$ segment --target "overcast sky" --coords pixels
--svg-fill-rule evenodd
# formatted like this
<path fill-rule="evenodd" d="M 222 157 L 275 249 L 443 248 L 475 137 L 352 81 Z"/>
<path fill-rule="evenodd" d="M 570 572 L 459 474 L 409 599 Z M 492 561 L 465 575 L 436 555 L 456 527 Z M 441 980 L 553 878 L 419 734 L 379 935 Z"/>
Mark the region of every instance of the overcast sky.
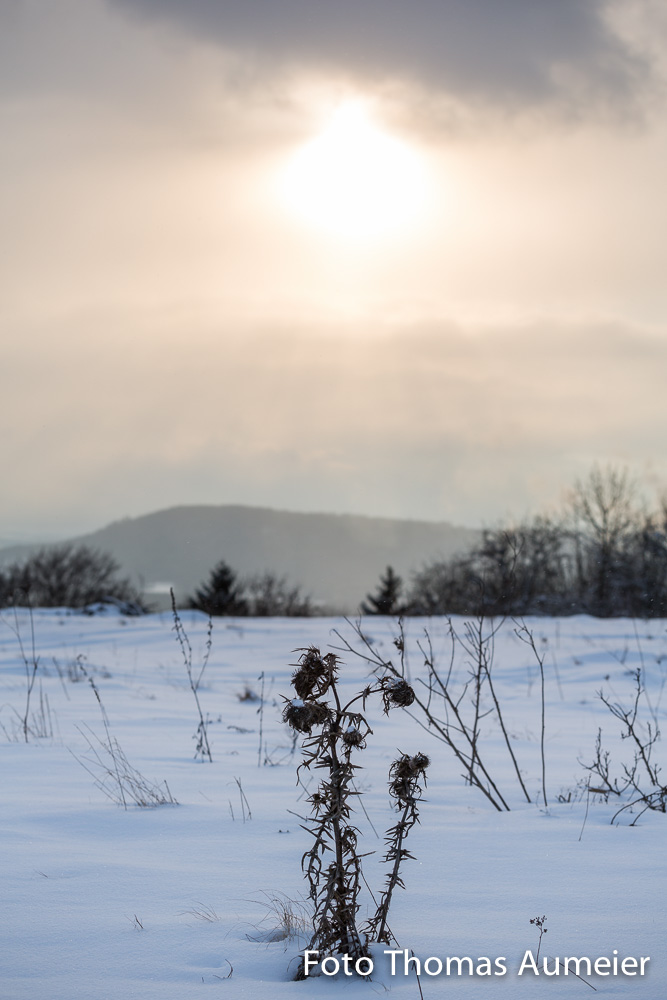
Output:
<path fill-rule="evenodd" d="M 5 0 L 0 6 L 0 457 L 0 538 L 53 537 L 101 526 L 110 520 L 183 503 L 229 503 L 434 519 L 477 526 L 558 504 L 564 490 L 596 462 L 626 465 L 658 491 L 667 485 L 667 301 L 665 287 L 667 228 L 667 8 L 661 0 L 267 0 Z"/>

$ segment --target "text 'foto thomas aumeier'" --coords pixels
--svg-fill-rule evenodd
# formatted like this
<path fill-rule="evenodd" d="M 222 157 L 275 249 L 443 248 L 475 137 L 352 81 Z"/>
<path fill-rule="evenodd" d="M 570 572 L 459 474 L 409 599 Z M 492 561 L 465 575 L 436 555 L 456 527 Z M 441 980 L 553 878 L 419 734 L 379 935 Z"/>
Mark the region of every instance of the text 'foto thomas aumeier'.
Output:
<path fill-rule="evenodd" d="M 650 957 L 619 957 L 618 949 L 613 949 L 612 955 L 595 957 L 581 956 L 558 957 L 544 956 L 539 959 L 528 949 L 516 967 L 516 975 L 553 976 L 561 975 L 588 976 L 645 976 Z M 429 957 L 420 959 L 406 949 L 383 950 L 389 964 L 389 971 L 392 976 L 413 974 L 431 976 L 448 975 L 503 976 L 512 971 L 505 956 L 493 958 L 483 956 L 476 958 L 465 956 Z M 304 971 L 306 976 L 319 975 L 334 976 L 338 974 L 368 976 L 373 973 L 377 959 L 367 956 L 354 958 L 348 955 L 330 955 L 321 957 L 318 950 L 306 950 L 304 954 Z"/>

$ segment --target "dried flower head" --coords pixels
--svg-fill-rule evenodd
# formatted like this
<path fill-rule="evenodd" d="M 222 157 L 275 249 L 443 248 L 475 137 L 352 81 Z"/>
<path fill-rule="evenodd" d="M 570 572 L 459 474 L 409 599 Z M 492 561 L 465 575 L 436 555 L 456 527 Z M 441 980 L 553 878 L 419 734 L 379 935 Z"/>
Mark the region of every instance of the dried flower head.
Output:
<path fill-rule="evenodd" d="M 404 753 L 391 765 L 389 789 L 391 795 L 401 802 L 412 800 L 421 794 L 419 782 L 425 775 L 426 771 L 430 764 L 430 760 L 427 755 L 420 753 L 413 756 Z"/>
<path fill-rule="evenodd" d="M 408 707 L 415 701 L 415 692 L 405 679 L 392 677 L 384 677 L 381 682 L 383 688 L 382 693 L 385 714 L 393 707 Z"/>
<path fill-rule="evenodd" d="M 321 725 L 329 719 L 331 714 L 327 705 L 319 702 L 304 702 L 300 697 L 287 702 L 283 711 L 283 721 L 289 724 L 293 729 L 307 734 L 311 733 L 313 726 Z"/>
<path fill-rule="evenodd" d="M 343 733 L 342 736 L 343 743 L 347 746 L 351 747 L 364 748 L 365 744 L 364 737 L 360 730 L 351 724 Z"/>
<path fill-rule="evenodd" d="M 322 656 L 318 647 L 310 647 L 304 650 L 299 660 L 298 668 L 292 678 L 293 687 L 300 698 L 320 697 L 325 694 L 335 676 L 338 660 L 335 654 L 331 653 Z"/>

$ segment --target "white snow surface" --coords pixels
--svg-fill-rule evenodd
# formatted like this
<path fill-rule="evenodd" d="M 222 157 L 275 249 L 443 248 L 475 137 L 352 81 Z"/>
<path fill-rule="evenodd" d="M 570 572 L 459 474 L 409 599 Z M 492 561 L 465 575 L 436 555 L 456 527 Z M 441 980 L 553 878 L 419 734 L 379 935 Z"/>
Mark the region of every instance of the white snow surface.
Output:
<path fill-rule="evenodd" d="M 279 901 L 294 901 L 298 916 L 307 892 L 300 861 L 311 842 L 297 815 L 309 809 L 295 772 L 301 755 L 281 717 L 299 650 L 315 644 L 325 653 L 342 644 L 334 629 L 355 645 L 353 627 L 342 619 L 216 619 L 210 659 L 197 692 L 208 724 L 213 763 L 195 760 L 196 708 L 170 614 L 125 618 L 117 613 L 91 616 L 62 610 L 33 612 L 34 650 L 38 665 L 31 701 L 27 742 L 21 727 L 26 705 L 26 669 L 16 631 L 29 661 L 33 658 L 30 614 L 5 610 L 0 619 L 0 702 L 2 919 L 0 923 L 0 997 L 5 1000 L 185 1000 L 204 997 L 265 999 L 392 996 L 419 1000 L 416 976 L 392 975 L 383 946 L 375 946 L 373 978 L 315 976 L 292 982 L 298 956 L 309 936 L 285 936 Z M 505 958 L 506 976 L 421 974 L 423 997 L 579 997 L 592 995 L 663 1000 L 667 983 L 665 814 L 627 812 L 610 822 L 619 804 L 586 794 L 583 761 L 591 761 L 599 726 L 615 772 L 632 760 L 632 748 L 597 691 L 628 707 L 635 695 L 631 671 L 642 666 L 646 689 L 639 706 L 642 722 L 664 724 L 663 692 L 667 673 L 667 623 L 580 617 L 526 620 L 539 651 L 545 654 L 545 756 L 547 807 L 542 800 L 540 673 L 534 655 L 506 621 L 496 636 L 492 675 L 531 802 L 523 797 L 494 714 L 484 717 L 479 745 L 488 768 L 512 809 L 498 813 L 479 791 L 466 783 L 451 750 L 418 725 L 419 711 L 396 708 L 384 716 L 380 696 L 370 697 L 365 711 L 373 732 L 354 759 L 358 765 L 355 822 L 359 829 L 365 876 L 376 897 L 384 884 L 384 832 L 397 821 L 387 793 L 388 768 L 398 752 L 425 752 L 432 760 L 418 825 L 406 841 L 415 858 L 404 863 L 405 890 L 395 892 L 389 923 L 398 942 L 419 958 L 459 956 Z M 156 786 L 165 781 L 178 804 L 150 808 L 115 804 L 96 786 L 91 751 L 111 735 L 134 769 Z M 547 916 L 540 957 L 650 956 L 644 977 L 590 975 L 588 985 L 573 975 L 516 974 L 526 950 L 537 952 L 539 932 L 530 919 Z M 428 628 L 442 673 L 449 669 L 450 647 L 445 619 L 407 620 L 409 674 L 419 693 L 424 670 L 417 642 Z M 366 618 L 361 627 L 383 655 L 398 664 L 395 621 Z M 367 664 L 345 651 L 340 670 L 342 689 L 350 696 L 369 682 Z M 207 620 L 199 613 L 183 612 L 196 674 L 206 647 Z M 459 650 L 454 660 L 452 684 L 464 683 L 470 660 Z M 76 667 L 77 656 L 94 683 L 108 721 L 108 734 L 93 687 Z M 374 912 L 371 896 L 364 888 L 359 921 Z M 301 773 L 312 792 L 319 774 Z M 657 742 L 653 757 L 665 760 L 665 744 Z"/>

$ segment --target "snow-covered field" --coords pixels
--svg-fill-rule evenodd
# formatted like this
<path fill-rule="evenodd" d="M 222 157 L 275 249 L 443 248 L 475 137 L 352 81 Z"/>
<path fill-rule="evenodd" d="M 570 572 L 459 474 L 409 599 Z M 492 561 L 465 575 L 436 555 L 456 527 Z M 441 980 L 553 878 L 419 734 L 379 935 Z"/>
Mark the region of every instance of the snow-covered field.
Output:
<path fill-rule="evenodd" d="M 32 661 L 30 616 L 4 611 L 0 623 L 0 701 L 2 918 L 0 922 L 0 995 L 3 1000 L 183 1000 L 213 996 L 270 1000 L 285 997 L 419 997 L 419 982 L 376 948 L 373 979 L 340 976 L 290 980 L 306 938 L 285 937 L 283 905 L 300 917 L 305 886 L 299 862 L 310 841 L 295 814 L 308 809 L 295 775 L 300 755 L 280 717 L 299 647 L 341 645 L 333 629 L 355 643 L 349 623 L 331 619 L 214 621 L 212 653 L 198 693 L 209 727 L 213 763 L 195 761 L 196 708 L 169 614 L 133 618 L 35 611 L 35 655 L 39 658 L 26 742 L 22 728 L 26 702 L 26 668 L 16 633 Z M 360 830 L 366 880 L 376 894 L 383 886 L 383 832 L 396 821 L 387 796 L 387 771 L 397 752 L 425 752 L 433 759 L 420 823 L 407 841 L 416 859 L 405 863 L 406 891 L 396 892 L 389 921 L 400 946 L 421 959 L 450 957 L 504 959 L 505 975 L 458 974 L 421 975 L 423 997 L 586 997 L 594 986 L 602 997 L 663 998 L 667 986 L 665 814 L 628 812 L 609 823 L 619 804 L 585 792 L 582 761 L 592 760 L 599 726 L 616 774 L 633 759 L 632 747 L 597 692 L 629 708 L 634 695 L 633 669 L 642 666 L 646 689 L 638 707 L 642 723 L 664 721 L 663 692 L 667 670 L 666 622 L 601 621 L 577 618 L 527 620 L 545 664 L 545 753 L 547 808 L 541 800 L 541 676 L 533 653 L 505 622 L 496 639 L 492 675 L 532 804 L 525 802 L 494 715 L 482 719 L 481 753 L 512 811 L 498 813 L 479 791 L 466 784 L 453 754 L 400 708 L 383 716 L 380 701 L 370 699 L 367 714 L 374 733 L 356 759 L 362 806 L 355 815 Z M 167 787 L 179 804 L 149 808 L 114 804 L 94 782 L 104 776 L 94 758 L 110 735 L 144 779 Z M 644 975 L 586 976 L 518 973 L 525 951 L 537 952 L 539 930 L 530 920 L 547 916 L 540 958 L 586 957 L 649 958 Z M 441 668 L 450 662 L 445 621 L 409 620 L 407 624 L 412 679 L 422 674 L 422 659 L 414 644 L 428 626 Z M 384 655 L 396 658 L 394 622 L 366 619 L 362 627 Z M 202 615 L 183 613 L 197 667 L 205 650 L 207 622 Z M 349 693 L 366 683 L 364 663 L 348 653 L 340 670 Z M 460 689 L 470 665 L 459 650 L 451 683 Z M 664 743 L 653 748 L 656 762 L 667 757 Z M 361 921 L 373 905 L 366 894 L 360 913 Z"/>

